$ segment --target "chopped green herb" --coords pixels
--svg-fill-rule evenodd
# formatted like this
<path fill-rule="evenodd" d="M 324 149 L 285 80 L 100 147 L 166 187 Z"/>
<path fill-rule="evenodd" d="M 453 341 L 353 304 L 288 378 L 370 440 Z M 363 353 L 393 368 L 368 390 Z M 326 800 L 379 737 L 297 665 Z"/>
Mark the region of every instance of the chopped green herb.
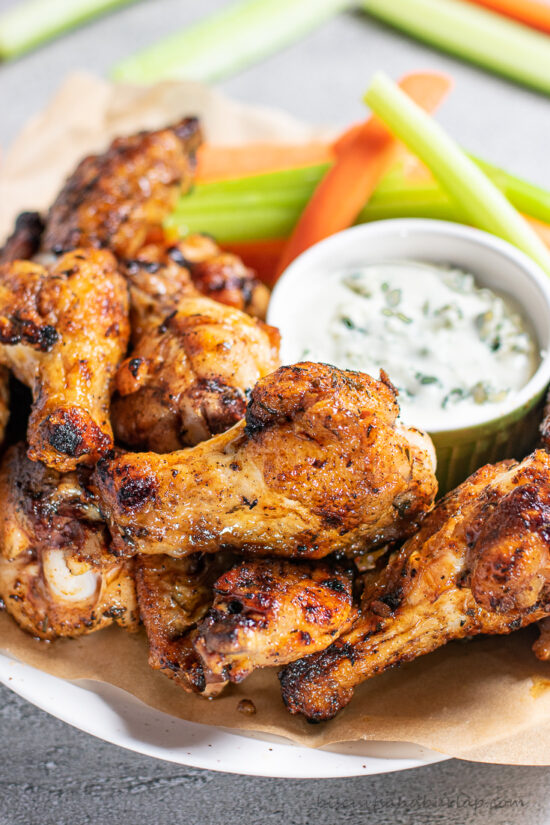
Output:
<path fill-rule="evenodd" d="M 442 402 L 442 408 L 446 409 L 450 403 L 454 403 L 458 401 L 462 400 L 468 396 L 468 392 L 461 388 L 457 387 L 450 391 L 445 397 Z"/>
<path fill-rule="evenodd" d="M 386 294 L 386 300 L 389 306 L 395 308 L 401 303 L 402 293 L 401 289 L 393 289 Z"/>
<path fill-rule="evenodd" d="M 360 276 L 360 273 L 356 273 L 343 279 L 343 283 L 349 290 L 358 295 L 365 298 L 372 298 L 372 291 L 363 283 L 359 280 Z"/>
<path fill-rule="evenodd" d="M 416 372 L 415 376 L 419 383 L 423 385 L 429 385 L 436 384 L 441 386 L 441 382 L 436 376 L 426 375 L 420 372 Z"/>
<path fill-rule="evenodd" d="M 402 321 L 404 323 L 408 324 L 412 324 L 412 318 L 411 318 L 407 316 L 403 313 L 401 312 L 397 312 L 399 313 L 395 313 L 395 317 Z"/>

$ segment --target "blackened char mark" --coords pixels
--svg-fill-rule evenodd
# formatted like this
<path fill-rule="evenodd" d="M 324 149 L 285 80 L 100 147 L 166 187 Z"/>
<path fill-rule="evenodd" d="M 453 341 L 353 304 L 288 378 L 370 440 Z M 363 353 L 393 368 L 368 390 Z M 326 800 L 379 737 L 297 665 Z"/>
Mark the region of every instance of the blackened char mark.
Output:
<path fill-rule="evenodd" d="M 53 326 L 48 324 L 40 325 L 30 319 L 21 317 L 18 313 L 12 316 L 0 318 L 0 343 L 8 345 L 16 345 L 23 342 L 28 344 L 43 352 L 50 352 L 60 339 L 59 334 Z"/>
<path fill-rule="evenodd" d="M 278 677 L 280 681 L 283 701 L 292 714 L 302 713 L 308 722 L 315 723 L 331 719 L 349 702 L 353 694 L 353 689 L 341 686 L 333 674 L 346 658 L 353 666 L 356 660 L 356 651 L 350 643 L 337 641 L 320 653 L 310 655 L 291 663 L 278 673 Z M 310 683 L 319 683 L 322 696 L 316 696 L 315 700 L 310 703 L 309 687 Z"/>
<path fill-rule="evenodd" d="M 117 499 L 121 508 L 127 510 L 133 510 L 141 508 L 149 501 L 155 497 L 158 489 L 158 482 L 155 476 L 146 474 L 133 476 L 129 473 L 120 486 L 117 491 Z"/>
<path fill-rule="evenodd" d="M 7 263 L 17 260 L 27 260 L 33 257 L 39 251 L 44 225 L 43 220 L 38 212 L 31 212 L 30 211 L 20 213 L 16 220 L 14 231 L 0 251 L 0 264 Z"/>
<path fill-rule="evenodd" d="M 47 416 L 41 424 L 41 435 L 50 446 L 59 453 L 72 457 L 77 457 L 89 454 L 98 458 L 112 448 L 112 441 L 109 435 L 100 428 L 87 411 L 79 407 L 69 407 L 65 409 L 59 409 Z"/>

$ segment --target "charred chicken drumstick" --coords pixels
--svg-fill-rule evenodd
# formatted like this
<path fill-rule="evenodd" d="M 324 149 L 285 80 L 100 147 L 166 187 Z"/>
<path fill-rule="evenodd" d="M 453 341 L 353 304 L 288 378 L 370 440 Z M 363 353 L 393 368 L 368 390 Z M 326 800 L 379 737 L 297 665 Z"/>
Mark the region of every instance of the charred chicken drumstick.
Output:
<path fill-rule="evenodd" d="M 260 378 L 276 369 L 279 364 L 278 351 L 279 331 L 237 310 L 198 295 L 181 300 L 174 311 L 154 330 L 146 331 L 115 376 L 118 395 L 113 404 L 112 419 L 117 438 L 128 446 L 167 452 L 200 442 L 228 429 L 244 417 L 248 393 Z"/>
<path fill-rule="evenodd" d="M 235 255 L 222 252 L 212 239 L 201 235 L 193 235 L 170 246 L 165 241 L 161 223 L 172 210 L 178 196 L 190 187 L 195 169 L 195 154 L 201 142 L 200 128 L 196 118 L 187 118 L 172 127 L 116 139 L 104 153 L 84 159 L 68 179 L 48 214 L 42 247 L 45 252 L 61 253 L 79 247 L 107 248 L 130 267 L 145 245 L 149 247 L 145 257 L 151 265 L 173 263 L 185 268 L 187 282 L 194 283 L 200 293 L 261 318 L 265 317 L 270 292 Z M 13 257 L 30 257 L 36 251 L 40 237 L 39 215 L 25 212 L 18 220 L 15 231 L 3 252 Z M 35 248 L 28 255 L 13 254 L 16 250 L 29 249 L 32 242 Z M 151 260 L 152 241 L 158 247 Z"/>
<path fill-rule="evenodd" d="M 478 634 L 507 634 L 550 614 L 550 456 L 539 449 L 520 464 L 510 461 L 483 467 L 441 501 L 425 519 L 418 533 L 406 542 L 364 591 L 361 613 L 352 628 L 322 653 L 307 657 L 288 666 L 280 675 L 284 701 L 292 713 L 303 713 L 309 720 L 328 720 L 350 701 L 357 684 L 387 669 L 434 650 L 448 641 Z"/>
<path fill-rule="evenodd" d="M 85 158 L 66 182 L 48 214 L 43 242 L 44 251 L 59 253 L 79 247 L 108 248 L 120 258 L 131 259 L 146 242 L 150 233 L 158 233 L 163 220 L 173 208 L 179 194 L 191 185 L 195 162 L 195 153 L 202 139 L 197 118 L 186 118 L 172 127 L 115 139 L 105 153 Z"/>
<path fill-rule="evenodd" d="M 27 458 L 24 443 L 10 448 L 5 455 L 0 470 L 0 597 L 8 611 L 22 628 L 39 638 L 51 640 L 60 636 L 77 636 L 101 629 L 114 621 L 130 629 L 136 629 L 139 621 L 133 581 L 127 561 L 117 559 L 109 553 L 109 537 L 92 494 L 86 486 L 82 470 L 63 475 Z"/>
<path fill-rule="evenodd" d="M 269 289 L 255 277 L 254 271 L 245 266 L 238 256 L 221 250 L 211 237 L 204 235 L 196 234 L 187 236 L 168 249 L 168 253 L 174 261 L 188 268 L 192 281 L 198 291 L 205 296 L 261 319 L 265 319 L 269 297 Z"/>
<path fill-rule="evenodd" d="M 306 363 L 282 368 L 259 381 L 252 392 L 245 420 L 223 434 L 190 449 L 165 455 L 131 454 L 98 463 L 95 481 L 119 554 L 162 553 L 180 557 L 195 552 L 216 552 L 223 547 L 260 555 L 319 558 L 341 549 L 354 554 L 374 545 L 412 534 L 422 516 L 431 508 L 436 492 L 432 443 L 428 437 L 397 423 L 398 407 L 394 388 L 388 383 L 321 364 Z"/>
<path fill-rule="evenodd" d="M 134 348 L 117 373 L 116 384 L 118 394 L 113 403 L 112 420 L 117 439 L 130 447 L 166 452 L 197 443 L 229 428 L 244 416 L 248 394 L 258 379 L 277 368 L 279 336 L 278 331 L 238 310 L 201 296 L 193 285 L 188 268 L 180 264 L 174 249 L 159 257 L 158 247 L 145 247 L 134 261 L 127 263 L 126 269 L 130 290 Z"/>
<path fill-rule="evenodd" d="M 194 554 L 182 559 L 176 559 L 163 555 L 137 557 L 135 561 L 135 578 L 140 616 L 145 626 L 149 644 L 149 664 L 153 669 L 161 671 L 188 692 L 198 693 L 205 697 L 215 696 L 224 688 L 226 681 L 208 669 L 195 651 L 193 645 L 196 624 L 205 614 L 212 603 L 213 595 L 213 583 L 223 569 L 230 564 L 224 553 L 213 555 Z"/>
<path fill-rule="evenodd" d="M 242 562 L 221 576 L 214 584 L 214 602 L 203 621 L 199 624 L 194 642 L 195 648 L 210 671 L 232 682 L 240 682 L 256 668 L 274 665 L 282 665 L 300 658 L 305 654 L 324 649 L 345 630 L 349 628 L 354 611 L 352 605 L 352 578 L 345 571 L 321 562 L 312 563 L 281 560 L 260 559 Z"/>
<path fill-rule="evenodd" d="M 117 271 L 115 259 L 108 251 L 91 250 L 75 250 L 62 256 L 50 270 L 29 261 L 17 261 L 0 266 L 0 362 L 11 369 L 18 379 L 29 386 L 33 394 L 33 407 L 28 427 L 29 457 L 61 471 L 70 471 L 80 464 L 93 464 L 114 445 L 108 411 L 112 377 L 126 351 L 129 334 L 127 286 Z"/>

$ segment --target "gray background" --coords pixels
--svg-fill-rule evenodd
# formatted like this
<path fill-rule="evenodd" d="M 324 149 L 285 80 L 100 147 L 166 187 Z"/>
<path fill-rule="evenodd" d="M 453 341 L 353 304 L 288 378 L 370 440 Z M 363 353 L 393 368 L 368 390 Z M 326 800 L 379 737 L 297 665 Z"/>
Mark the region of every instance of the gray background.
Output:
<path fill-rule="evenodd" d="M 410 825 L 479 823 L 541 825 L 550 822 L 547 782 L 550 769 L 482 766 L 455 761 L 402 773 L 366 778 L 314 781 L 271 780 L 219 774 L 171 765 L 129 753 L 86 736 L 25 703 L 6 689 L 0 689 L 0 736 L 4 758 L 0 759 L 0 825 L 78 825 L 121 821 L 124 817 L 133 823 L 160 822 L 213 825 L 231 822 L 335 825 L 339 823 L 368 823 L 374 825 Z M 240 100 L 278 106 L 312 122 L 344 124 L 363 115 L 360 98 L 374 69 L 382 68 L 396 76 L 413 68 L 449 69 L 457 80 L 456 90 L 440 117 L 460 142 L 472 151 L 550 187 L 549 139 L 550 129 L 550 101 L 429 50 L 363 17 L 347 15 L 327 24 L 301 42 L 220 85 L 227 92 Z M 226 4 L 221 0 L 146 0 L 68 35 L 12 64 L 0 68 L 1 109 L 0 142 L 3 150 L 30 116 L 40 109 L 68 72 L 81 67 L 104 74 L 118 59 Z M 0 10 L 12 5 L 14 0 L 0 0 Z"/>

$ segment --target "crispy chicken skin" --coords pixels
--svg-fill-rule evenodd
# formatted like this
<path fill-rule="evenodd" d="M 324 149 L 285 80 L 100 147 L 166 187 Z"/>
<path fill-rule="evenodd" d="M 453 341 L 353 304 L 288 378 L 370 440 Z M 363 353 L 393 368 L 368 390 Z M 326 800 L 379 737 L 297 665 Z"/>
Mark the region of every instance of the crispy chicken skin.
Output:
<path fill-rule="evenodd" d="M 44 224 L 40 215 L 36 212 L 23 212 L 17 216 L 14 230 L 12 234 L 7 240 L 4 246 L 0 251 L 0 264 L 8 263 L 17 260 L 26 260 L 31 258 L 39 251 Z"/>
<path fill-rule="evenodd" d="M 188 692 L 198 693 L 206 697 L 216 696 L 225 687 L 226 681 L 210 672 L 194 650 L 193 643 L 196 623 L 203 618 L 213 599 L 212 584 L 227 562 L 223 554 L 207 556 L 200 554 L 194 554 L 183 559 L 175 559 L 165 555 L 136 557 L 135 566 L 135 578 L 140 615 L 146 629 L 149 645 L 149 664 L 153 669 L 161 671 Z"/>
<path fill-rule="evenodd" d="M 109 537 L 92 494 L 87 487 L 81 471 L 63 475 L 27 458 L 23 443 L 10 447 L 4 458 L 0 471 L 0 597 L 8 611 L 22 628 L 37 637 L 49 640 L 62 636 L 79 636 L 102 628 L 114 622 L 134 630 L 138 622 L 135 592 L 129 561 L 117 559 L 108 553 Z"/>
<path fill-rule="evenodd" d="M 10 417 L 10 374 L 8 369 L 0 364 L 0 448 L 5 440 L 6 431 Z"/>
<path fill-rule="evenodd" d="M 201 141 L 200 127 L 196 118 L 187 118 L 171 127 L 115 139 L 105 153 L 85 158 L 66 182 L 48 214 L 43 243 L 44 250 L 58 254 L 79 247 L 108 248 L 121 258 L 132 258 L 146 242 L 149 232 L 157 229 L 174 206 L 179 193 L 191 184 L 195 163 L 195 153 Z"/>
<path fill-rule="evenodd" d="M 156 329 L 145 334 L 119 369 L 116 376 L 117 398 L 113 401 L 112 416 L 113 426 L 118 440 L 131 447 L 167 452 L 200 442 L 228 429 L 244 417 L 248 394 L 259 379 L 276 369 L 280 363 L 278 355 L 279 331 L 239 311 L 198 295 L 181 300 L 176 309 Z"/>
<path fill-rule="evenodd" d="M 198 293 L 192 282 L 189 271 L 186 267 L 175 261 L 169 252 L 163 246 L 156 244 L 149 244 L 142 248 L 134 259 L 123 262 L 123 270 L 129 285 L 130 300 L 131 340 L 134 345 L 138 345 L 141 340 L 155 331 L 169 315 L 173 313 L 182 299 L 188 297 L 197 297 Z"/>
<path fill-rule="evenodd" d="M 93 464 L 113 446 L 109 414 L 110 384 L 115 371 L 126 351 L 129 336 L 127 287 L 123 278 L 117 271 L 115 259 L 109 252 L 98 250 L 76 250 L 59 258 L 50 270 L 32 262 L 18 261 L 0 266 L 0 362 L 11 369 L 18 379 L 29 386 L 33 394 L 33 407 L 28 427 L 29 456 L 61 471 L 70 471 L 80 464 Z"/>
<path fill-rule="evenodd" d="M 548 393 L 545 402 L 543 413 L 543 417 L 540 426 L 540 438 L 541 436 L 540 446 L 550 452 L 550 393 Z"/>
<path fill-rule="evenodd" d="M 198 627 L 194 644 L 203 661 L 213 673 L 232 682 L 240 682 L 256 668 L 274 665 L 282 665 L 300 658 L 306 654 L 324 649 L 350 625 L 353 612 L 351 574 L 322 562 L 315 563 L 262 559 L 242 562 L 221 576 L 214 584 L 214 604 Z"/>
<path fill-rule="evenodd" d="M 264 556 L 319 558 L 342 549 L 354 554 L 371 546 L 409 535 L 432 505 L 436 491 L 433 450 L 430 438 L 397 425 L 398 406 L 392 385 L 362 374 L 347 372 L 322 364 L 305 363 L 280 369 L 259 381 L 252 392 L 245 419 L 231 430 L 193 448 L 164 455 L 149 453 L 128 455 L 100 462 L 94 475 L 104 511 L 108 517 L 118 553 L 162 553 L 181 557 L 193 552 L 216 552 L 222 546 Z"/>
<path fill-rule="evenodd" d="M 279 332 L 273 328 L 239 310 L 202 296 L 193 284 L 188 266 L 183 261 L 177 246 L 164 250 L 155 244 L 143 248 L 135 259 L 126 263 L 125 268 L 130 287 L 133 350 L 118 371 L 116 378 L 117 395 L 112 406 L 112 421 L 117 439 L 130 447 L 165 452 L 195 444 L 227 429 L 243 418 L 249 392 L 258 379 L 279 367 Z"/>
<path fill-rule="evenodd" d="M 195 233 L 177 242 L 169 251 L 172 259 L 187 267 L 194 285 L 200 293 L 217 301 L 243 311 L 261 319 L 265 319 L 269 298 L 269 289 L 257 279 L 253 270 L 245 266 L 239 257 L 231 253 L 223 252 L 211 237 Z"/>
<path fill-rule="evenodd" d="M 292 713 L 301 713 L 314 722 L 331 718 L 352 699 L 355 685 L 394 666 L 434 650 L 449 641 L 479 634 L 507 634 L 550 614 L 550 456 L 538 450 L 520 464 L 510 461 L 482 468 L 440 502 L 423 523 L 418 533 L 390 558 L 389 565 L 374 577 L 364 591 L 361 614 L 350 631 L 322 652 L 293 663 L 280 673 L 284 701 Z"/>

